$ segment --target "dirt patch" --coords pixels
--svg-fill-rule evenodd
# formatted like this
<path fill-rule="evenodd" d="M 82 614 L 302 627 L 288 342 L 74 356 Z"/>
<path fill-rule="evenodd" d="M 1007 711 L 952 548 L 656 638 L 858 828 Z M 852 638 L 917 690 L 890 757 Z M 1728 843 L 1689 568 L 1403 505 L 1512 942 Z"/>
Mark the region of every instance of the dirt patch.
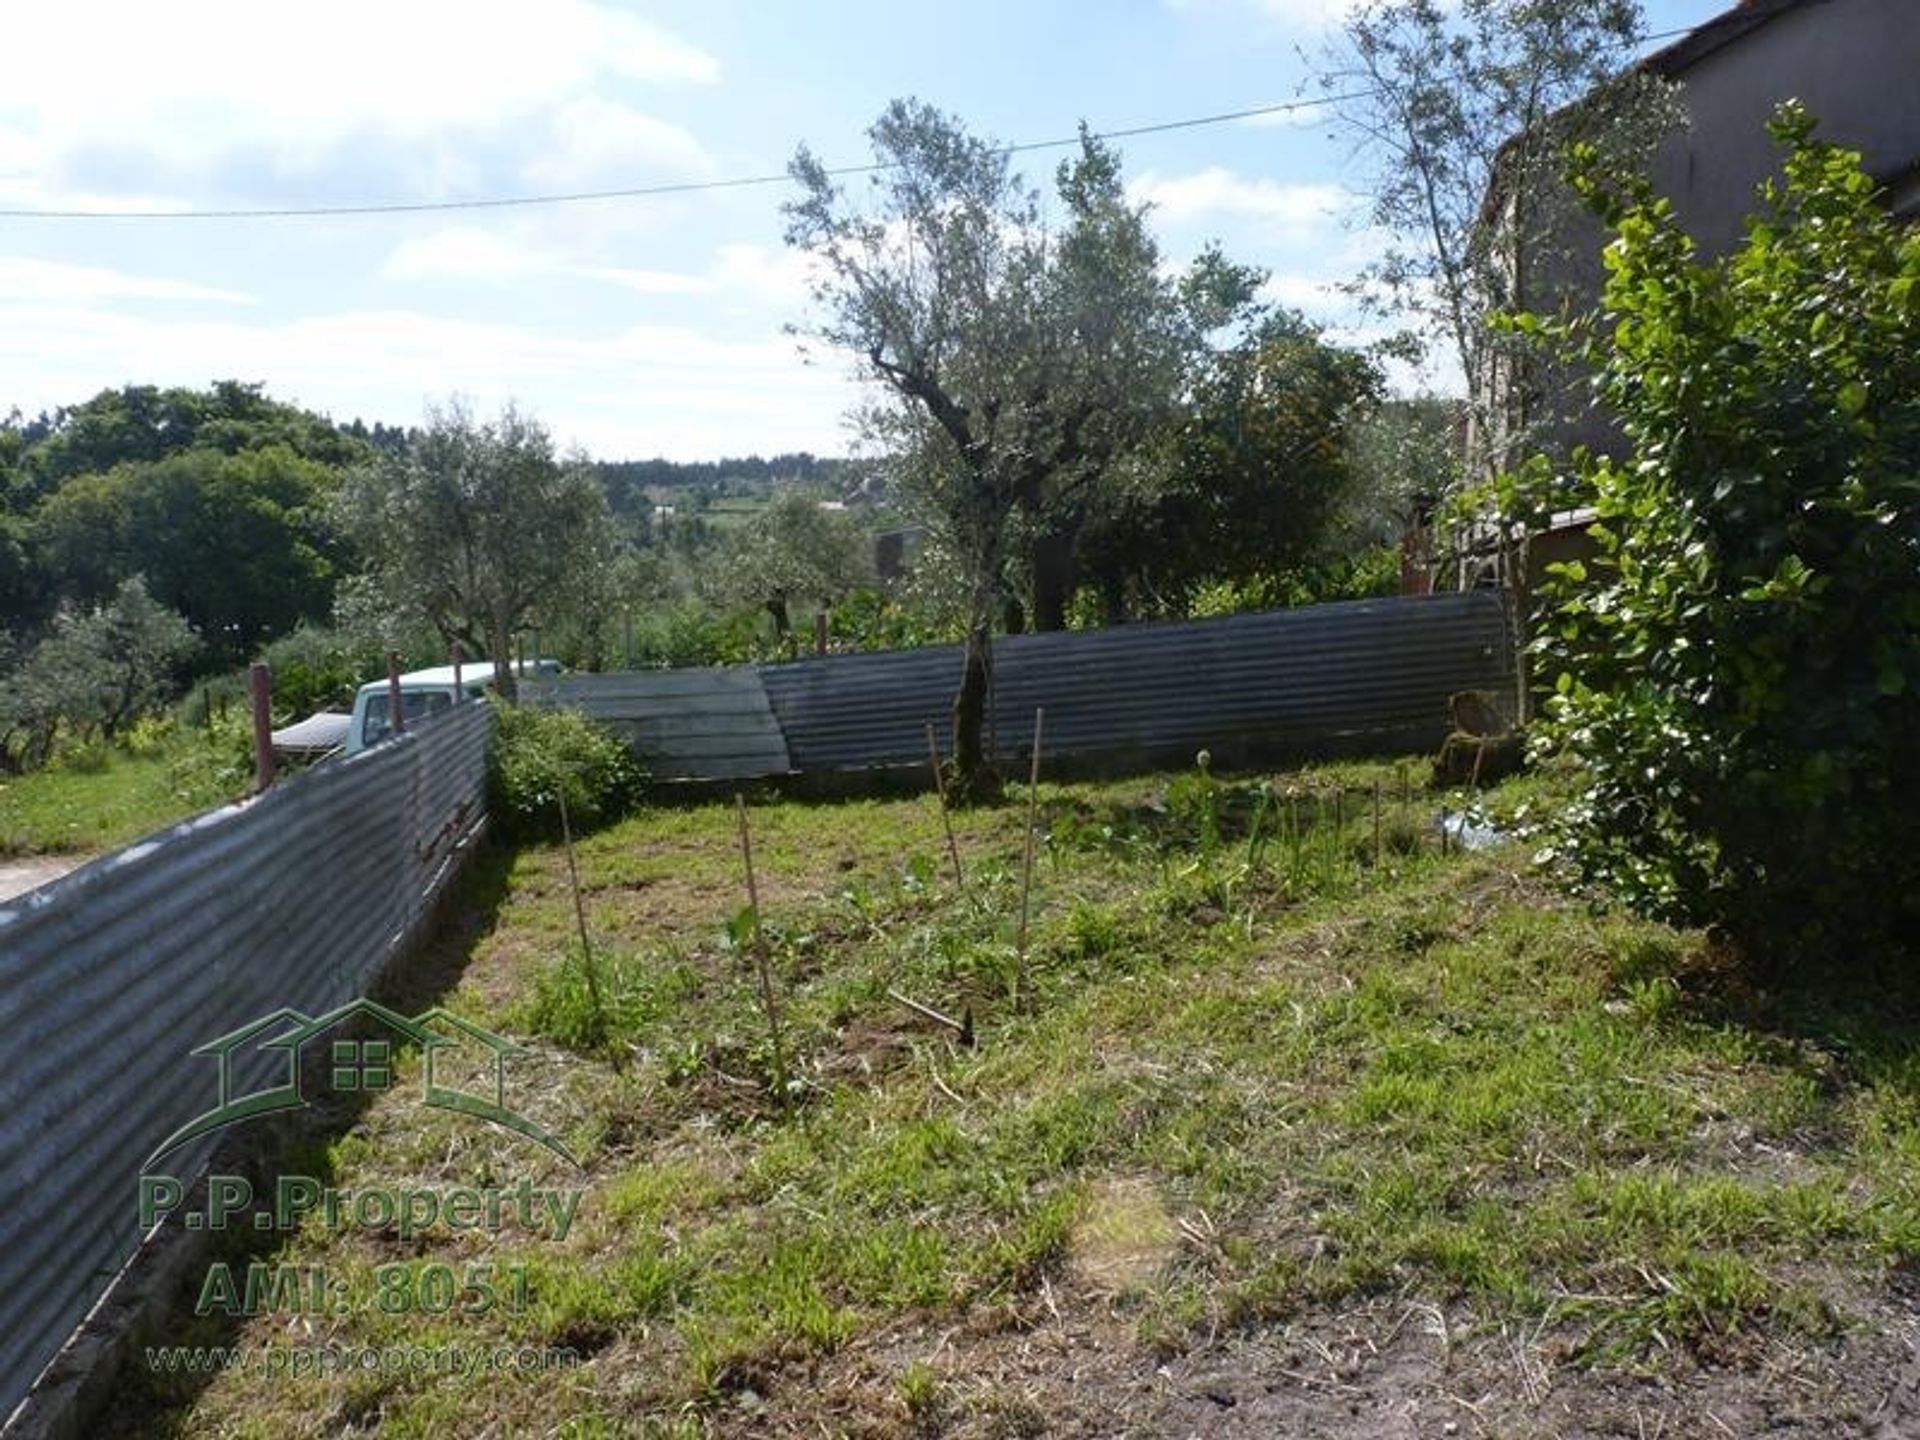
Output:
<path fill-rule="evenodd" d="M 1886 1307 L 1835 1341 L 1819 1346 L 1762 1341 L 1720 1365 L 1675 1351 L 1630 1369 L 1587 1369 L 1566 1363 L 1567 1337 L 1546 1329 L 1523 1332 L 1403 1296 L 1306 1312 L 1292 1322 L 1215 1336 L 1170 1359 L 1137 1340 L 1127 1309 L 1075 1280 L 1063 1280 L 1025 1301 L 936 1328 L 902 1327 L 828 1361 L 769 1377 L 765 1389 L 709 1414 L 717 1433 L 978 1437 L 1314 1437 L 1318 1440 L 1502 1437 L 1506 1440 L 1602 1440 L 1765 1435 L 1793 1440 L 1856 1436 L 1885 1440 L 1920 1433 L 1920 1362 L 1914 1313 Z M 936 1382 L 912 1386 L 915 1369 Z"/>

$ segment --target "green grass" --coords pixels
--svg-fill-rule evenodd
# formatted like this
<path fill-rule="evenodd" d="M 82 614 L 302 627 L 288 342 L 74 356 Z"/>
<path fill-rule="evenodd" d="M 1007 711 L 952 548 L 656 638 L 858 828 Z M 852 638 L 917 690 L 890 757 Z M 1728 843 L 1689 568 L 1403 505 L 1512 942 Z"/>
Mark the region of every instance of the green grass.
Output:
<path fill-rule="evenodd" d="M 531 1424 L 726 1434 L 747 1402 L 797 1428 L 931 1426 L 1031 1403 L 1013 1390 L 952 1386 L 1046 1305 L 1117 1327 L 1145 1364 L 1242 1332 L 1394 1294 L 1474 1316 L 1487 1334 L 1550 1330 L 1568 1363 L 1607 1369 L 1679 1351 L 1726 1359 L 1753 1342 L 1815 1346 L 1855 1324 L 1887 1278 L 1920 1258 L 1920 1061 L 1899 1027 L 1837 1007 L 1812 1030 L 1778 1025 L 1726 988 L 1700 938 L 1574 906 L 1529 872 L 1525 847 L 1443 857 L 1428 823 L 1440 798 L 1405 792 L 1399 766 L 1346 766 L 1246 783 L 1182 777 L 1043 789 L 1028 994 L 1015 988 L 1021 805 L 959 817 L 967 887 L 955 887 L 933 801 L 754 805 L 750 813 L 794 1093 L 774 1094 L 770 1042 L 734 918 L 744 900 L 731 806 L 655 811 L 589 839 L 580 854 L 600 999 L 587 986 L 558 852 L 523 851 L 454 1003 L 559 1054 L 562 1124 L 591 1167 L 578 1229 L 564 1245 L 509 1232 L 487 1258 L 529 1266 L 529 1307 L 476 1320 L 464 1333 L 579 1347 L 610 1362 L 564 1380 L 396 1381 L 378 1394 L 381 1421 L 405 1433 Z M 341 1179 L 539 1169 L 539 1158 L 396 1102 L 335 1148 Z M 339 1381 L 275 1387 L 233 1373 L 189 1403 L 187 1429 L 240 1433 L 270 1414 L 317 1435 L 360 1404 Z M 350 1273 L 392 1257 L 372 1242 L 302 1235 L 284 1259 L 320 1253 Z M 1554 784 L 1531 779 L 1493 800 L 1495 812 L 1552 805 Z M 893 991 L 974 1025 L 973 1049 L 895 1000 Z M 340 1322 L 347 1338 L 405 1332 L 404 1322 L 355 1314 Z M 449 1238 L 423 1258 L 466 1256 Z"/>
<path fill-rule="evenodd" d="M 100 851 L 130 842 L 175 822 L 240 797 L 248 791 L 252 772 L 232 734 L 169 730 L 130 747 L 89 746 L 27 775 L 0 777 L 0 856 Z"/>

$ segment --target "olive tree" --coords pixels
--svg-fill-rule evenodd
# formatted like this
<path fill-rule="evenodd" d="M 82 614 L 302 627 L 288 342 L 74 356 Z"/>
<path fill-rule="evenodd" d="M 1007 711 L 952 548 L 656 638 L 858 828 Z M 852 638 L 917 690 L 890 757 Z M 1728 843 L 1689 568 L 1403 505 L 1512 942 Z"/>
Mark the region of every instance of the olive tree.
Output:
<path fill-rule="evenodd" d="M 154 599 L 139 575 L 123 580 L 109 602 L 95 607 L 62 609 L 21 665 L 0 684 L 0 766 L 9 769 L 31 768 L 47 759 L 62 728 L 83 738 L 115 739 L 128 725 L 172 696 L 180 671 L 199 645 L 187 620 Z"/>
<path fill-rule="evenodd" d="M 952 713 L 957 792 L 972 799 L 996 789 L 984 755 L 984 723 L 990 688 L 991 640 L 1011 511 L 1057 441 L 1052 364 L 1057 354 L 1045 313 L 1046 247 L 1035 194 L 1011 172 L 1006 152 L 966 133 L 957 121 L 918 101 L 892 102 L 869 132 L 876 162 L 869 205 L 854 204 L 815 156 L 803 146 L 789 168 L 802 193 L 786 206 L 788 242 L 819 262 L 816 298 L 826 313 L 816 332 L 821 340 L 852 352 L 889 399 L 868 417 L 882 444 L 894 450 L 936 449 L 940 463 L 924 466 L 925 498 L 941 519 L 965 572 L 966 620 L 963 670 Z"/>
<path fill-rule="evenodd" d="M 616 542 L 601 486 L 584 465 L 558 459 L 546 427 L 510 403 L 492 420 L 478 420 L 459 399 L 428 409 L 426 424 L 400 449 L 350 473 L 339 496 L 339 515 L 366 562 L 366 573 L 347 601 L 359 613 L 381 606 L 397 626 L 424 621 L 446 645 L 458 641 L 474 654 L 490 656 L 500 692 L 514 695 L 511 647 L 514 632 L 586 595 L 611 560 Z"/>
<path fill-rule="evenodd" d="M 778 644 L 786 644 L 791 632 L 790 602 L 802 601 L 824 608 L 873 579 L 872 546 L 856 521 L 843 511 L 826 508 L 817 497 L 800 490 L 787 490 L 776 497 L 751 523 L 727 533 L 706 573 L 708 591 L 723 605 L 762 607 L 773 620 Z"/>

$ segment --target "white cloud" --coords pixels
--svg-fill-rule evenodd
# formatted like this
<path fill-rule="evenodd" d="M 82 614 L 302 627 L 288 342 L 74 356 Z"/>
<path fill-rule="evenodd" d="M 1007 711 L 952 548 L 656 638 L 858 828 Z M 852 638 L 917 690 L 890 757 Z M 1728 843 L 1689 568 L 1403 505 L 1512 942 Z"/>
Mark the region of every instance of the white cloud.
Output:
<path fill-rule="evenodd" d="M 544 268 L 539 259 L 517 240 L 474 226 L 453 226 L 402 241 L 385 259 L 378 272 L 383 278 L 401 280 L 443 279 L 506 281 Z"/>
<path fill-rule="evenodd" d="M 615 189 L 659 174 L 696 175 L 711 170 L 709 156 L 694 136 L 682 127 L 644 114 L 626 105 L 589 96 L 566 105 L 550 118 L 550 141 L 524 171 L 528 180 L 542 187 L 581 189 L 604 185 Z"/>
<path fill-rule="evenodd" d="M 45 204 L 86 192 L 249 193 L 323 176 L 341 190 L 370 176 L 439 193 L 504 178 L 485 167 L 494 151 L 521 166 L 508 180 L 531 181 L 536 152 L 555 178 L 598 175 L 615 166 L 623 176 L 700 173 L 707 158 L 688 132 L 605 97 L 623 86 L 704 84 L 718 79 L 718 61 L 682 39 L 600 0 L 346 0 L 319 7 L 208 0 L 186 6 L 125 4 L 123 0 L 71 0 L 59 5 L 20 6 L 8 19 L 9 54 L 33 57 L 12 67 L 0 99 L 0 193 Z"/>
<path fill-rule="evenodd" d="M 1317 103 L 1298 103 L 1288 102 L 1291 108 L 1269 110 L 1245 118 L 1242 123 L 1255 128 L 1283 128 L 1302 129 L 1325 125 L 1332 119 L 1333 113 L 1330 106 Z"/>
<path fill-rule="evenodd" d="M 1262 300 L 1313 314 L 1321 314 L 1345 304 L 1336 280 L 1299 274 L 1275 273 L 1260 288 L 1259 295 Z"/>
<path fill-rule="evenodd" d="M 1253 0 L 1258 9 L 1283 24 L 1297 29 L 1323 29 L 1337 24 L 1358 7 L 1360 0 Z"/>
<path fill-rule="evenodd" d="M 554 98 L 580 92 L 599 74 L 645 81 L 710 82 L 718 77 L 717 61 L 677 38 L 611 6 L 580 0 L 338 0 L 324 7 L 258 4 L 255 0 L 203 0 L 191 6 L 126 5 L 122 0 L 70 0 L 62 5 L 22 7 L 9 18 L 10 50 L 34 61 L 11 68 L 2 108 L 36 114 L 79 132 L 126 136 L 118 121 L 144 115 L 187 130 L 213 126 L 244 113 L 252 130 L 351 133 L 370 126 L 403 135 L 540 109 Z"/>
<path fill-rule="evenodd" d="M 29 304 L 96 303 L 127 300 L 247 305 L 255 303 L 253 297 L 240 292 L 173 279 L 131 274 L 108 268 L 70 264 L 27 257 L 0 255 L 0 301 L 24 302 Z"/>
<path fill-rule="evenodd" d="M 1165 0 L 1170 9 L 1182 11 L 1210 8 L 1251 9 L 1288 29 L 1298 31 L 1315 31 L 1327 29 L 1340 22 L 1358 7 L 1362 0 Z"/>
<path fill-rule="evenodd" d="M 514 397 L 543 418 L 562 443 L 577 442 L 604 458 L 665 454 L 681 458 L 711 457 L 719 435 L 728 451 L 809 449 L 830 454 L 846 448 L 840 422 L 856 392 L 838 369 L 803 365 L 790 339 L 765 331 L 750 339 L 722 340 L 679 326 L 639 325 L 574 337 L 508 324 L 465 321 L 407 310 L 359 310 L 281 322 L 194 319 L 162 324 L 141 315 L 82 305 L 0 303 L 0 329 L 10 340 L 0 351 L 0 392 L 29 413 L 120 382 L 203 385 L 216 376 L 268 377 L 274 395 L 334 414 L 407 422 L 424 402 L 458 388 L 485 408 Z"/>
<path fill-rule="evenodd" d="M 1190 222 L 1205 216 L 1250 217 L 1270 222 L 1283 230 L 1303 235 L 1334 230 L 1354 210 L 1359 198 L 1340 185 L 1325 183 L 1285 183 L 1263 178 L 1249 179 L 1217 165 L 1184 175 L 1165 177 L 1146 172 L 1128 187 L 1134 199 L 1152 204 L 1158 218 L 1175 223 Z"/>
<path fill-rule="evenodd" d="M 792 250 L 738 242 L 721 244 L 703 269 L 682 271 L 600 264 L 580 256 L 578 247 L 557 239 L 536 240 L 528 230 L 497 231 L 461 224 L 405 240 L 390 252 L 378 270 L 382 278 L 406 282 L 460 281 L 499 285 L 535 277 L 592 280 L 645 296 L 710 296 L 734 309 L 794 314 L 808 302 L 814 261 Z"/>
<path fill-rule="evenodd" d="M 698 274 L 631 267 L 591 266 L 580 268 L 576 273 L 620 287 L 641 295 L 658 296 L 700 294 L 708 293 L 712 287 L 707 277 Z"/>

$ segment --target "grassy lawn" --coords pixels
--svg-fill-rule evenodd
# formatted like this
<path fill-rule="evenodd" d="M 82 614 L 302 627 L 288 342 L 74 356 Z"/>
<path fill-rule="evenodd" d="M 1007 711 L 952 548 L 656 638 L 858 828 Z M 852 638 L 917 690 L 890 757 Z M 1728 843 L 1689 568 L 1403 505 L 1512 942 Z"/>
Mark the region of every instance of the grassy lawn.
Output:
<path fill-rule="evenodd" d="M 781 1097 L 751 960 L 728 927 L 745 900 L 731 806 L 656 810 L 587 840 L 579 852 L 599 1003 L 580 960 L 563 854 L 540 849 L 481 863 L 452 931 L 421 961 L 452 1007 L 525 1042 L 514 1095 L 586 1160 L 585 1174 L 503 1132 L 419 1107 L 404 1085 L 374 1104 L 324 1158 L 334 1185 L 583 1184 L 587 1194 L 565 1240 L 512 1226 L 496 1237 L 303 1232 L 265 1259 L 324 1266 L 367 1294 L 374 1266 L 491 1263 L 525 1273 L 525 1304 L 462 1317 L 380 1313 L 174 1323 L 171 1342 L 254 1346 L 504 1342 L 571 1347 L 584 1363 L 563 1373 L 299 1378 L 230 1372 L 201 1388 L 154 1377 L 126 1392 L 116 1432 L 237 1435 L 1158 1434 L 1822 1434 L 1913 1417 L 1906 1341 L 1920 1238 L 1920 1060 L 1889 1007 L 1753 992 L 1726 973 L 1702 938 L 1585 910 L 1544 884 L 1523 845 L 1442 855 L 1432 822 L 1440 798 L 1401 788 L 1414 767 L 1356 765 L 1214 786 L 1195 775 L 1042 789 L 1027 988 L 1016 955 L 1024 807 L 958 816 L 965 888 L 955 884 L 933 800 L 749 807 L 791 1088 Z M 1498 814 L 1551 802 L 1551 787 L 1523 780 L 1492 797 Z M 898 997 L 971 1021 L 972 1046 Z"/>
<path fill-rule="evenodd" d="M 251 766 L 242 762 L 233 737 L 176 730 L 134 749 L 95 746 L 23 776 L 0 776 L 0 856 L 92 852 L 114 847 L 249 793 Z"/>

